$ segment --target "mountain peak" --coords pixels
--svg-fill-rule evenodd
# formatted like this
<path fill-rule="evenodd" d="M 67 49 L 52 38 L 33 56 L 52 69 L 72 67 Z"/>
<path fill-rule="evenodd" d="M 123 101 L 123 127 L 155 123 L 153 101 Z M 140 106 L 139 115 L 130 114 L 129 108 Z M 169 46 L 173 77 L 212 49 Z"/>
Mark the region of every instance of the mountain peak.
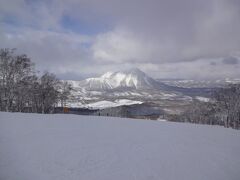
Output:
<path fill-rule="evenodd" d="M 123 70 L 118 72 L 118 73 L 127 74 L 125 75 L 130 75 L 140 78 L 147 77 L 147 76 L 144 72 L 137 68 L 133 68 L 125 70 Z"/>
<path fill-rule="evenodd" d="M 85 81 L 85 86 L 89 89 L 96 90 L 101 89 L 105 89 L 105 90 L 109 89 L 124 88 L 143 89 L 150 89 L 154 87 L 156 87 L 157 82 L 153 79 L 149 77 L 143 72 L 137 68 L 131 68 L 131 69 L 120 71 L 112 72 L 108 72 L 97 78 L 90 78 L 86 80 Z"/>
<path fill-rule="evenodd" d="M 111 76 L 114 72 L 109 71 L 109 72 L 104 73 L 101 77 L 102 78 L 110 78 Z"/>
<path fill-rule="evenodd" d="M 141 74 L 145 75 L 145 73 L 139 69 L 137 68 L 132 68 L 122 71 L 126 73 L 137 74 Z"/>

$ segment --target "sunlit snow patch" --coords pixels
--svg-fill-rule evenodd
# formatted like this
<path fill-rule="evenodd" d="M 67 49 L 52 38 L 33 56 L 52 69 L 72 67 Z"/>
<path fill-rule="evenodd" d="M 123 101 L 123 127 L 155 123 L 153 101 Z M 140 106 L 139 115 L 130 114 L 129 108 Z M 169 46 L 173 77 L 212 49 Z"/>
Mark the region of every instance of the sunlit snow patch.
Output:
<path fill-rule="evenodd" d="M 141 104 L 144 103 L 140 101 L 136 101 L 127 99 L 117 99 L 119 100 L 111 101 L 100 101 L 93 103 L 88 104 L 87 106 L 90 108 L 95 109 L 102 109 L 107 108 L 120 106 L 125 105 Z"/>
<path fill-rule="evenodd" d="M 200 101 L 205 102 L 209 102 L 211 100 L 209 98 L 198 96 L 195 97 L 195 98 Z"/>

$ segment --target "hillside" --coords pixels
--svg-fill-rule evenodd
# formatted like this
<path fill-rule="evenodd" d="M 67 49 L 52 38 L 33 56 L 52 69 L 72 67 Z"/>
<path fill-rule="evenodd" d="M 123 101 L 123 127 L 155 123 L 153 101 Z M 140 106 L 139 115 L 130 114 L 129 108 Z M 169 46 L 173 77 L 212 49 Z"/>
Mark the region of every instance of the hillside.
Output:
<path fill-rule="evenodd" d="M 52 115 L 9 113 L 0 112 L 0 180 L 17 180 L 21 179 L 26 180 L 74 180 L 78 179 L 91 180 L 130 180 L 134 179 L 141 180 L 174 180 L 178 179 L 187 180 L 238 180 L 240 176 L 239 168 L 240 166 L 240 157 L 239 159 L 240 145 L 239 143 L 240 135 L 239 131 L 228 129 L 222 127 L 153 121 L 147 121 L 123 119 L 106 117 L 98 117 L 67 115 Z"/>

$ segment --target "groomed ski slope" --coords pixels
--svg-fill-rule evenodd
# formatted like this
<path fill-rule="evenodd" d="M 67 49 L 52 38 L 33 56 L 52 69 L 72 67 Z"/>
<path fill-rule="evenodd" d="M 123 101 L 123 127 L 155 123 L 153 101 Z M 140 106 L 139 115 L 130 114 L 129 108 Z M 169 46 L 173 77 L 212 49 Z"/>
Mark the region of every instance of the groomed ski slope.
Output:
<path fill-rule="evenodd" d="M 4 113 L 0 113 L 0 180 L 240 180 L 240 131 L 214 126 L 164 122 L 125 119 L 106 117 L 97 117 L 70 115 L 44 115 L 38 114 Z"/>

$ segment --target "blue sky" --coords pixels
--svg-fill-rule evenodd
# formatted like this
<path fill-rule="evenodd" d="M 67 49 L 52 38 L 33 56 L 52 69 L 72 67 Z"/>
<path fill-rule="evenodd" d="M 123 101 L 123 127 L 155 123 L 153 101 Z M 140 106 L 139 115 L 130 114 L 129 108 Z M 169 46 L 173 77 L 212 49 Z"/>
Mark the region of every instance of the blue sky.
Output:
<path fill-rule="evenodd" d="M 62 28 L 66 30 L 66 31 L 70 31 L 76 33 L 87 35 L 95 35 L 99 33 L 103 33 L 110 29 L 109 25 L 108 25 L 104 22 L 99 21 L 93 22 L 95 23 L 85 21 L 80 19 L 75 18 L 68 15 L 63 15 L 61 18 L 60 23 Z"/>
<path fill-rule="evenodd" d="M 164 78 L 211 79 L 233 77 L 240 77 L 240 57 L 240 0 L 204 0 L 200 1 L 194 0 L 100 0 L 40 0 L 0 0 L 0 48 L 17 48 L 19 53 L 26 53 L 36 64 L 37 69 L 41 71 L 47 70 L 56 73 L 60 78 L 69 79 L 78 79 L 98 75 L 110 70 L 116 70 L 137 67 L 156 78 Z"/>

